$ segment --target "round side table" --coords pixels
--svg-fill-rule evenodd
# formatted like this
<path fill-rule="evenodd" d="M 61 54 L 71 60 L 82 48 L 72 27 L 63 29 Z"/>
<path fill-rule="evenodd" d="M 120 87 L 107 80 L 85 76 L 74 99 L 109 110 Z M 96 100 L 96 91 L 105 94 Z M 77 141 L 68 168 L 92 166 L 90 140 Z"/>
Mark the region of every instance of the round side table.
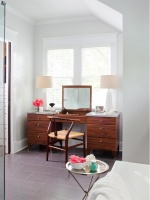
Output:
<path fill-rule="evenodd" d="M 84 192 L 85 194 L 82 200 L 87 199 L 88 195 L 89 192 L 94 184 L 99 178 L 101 174 L 107 172 L 109 168 L 108 164 L 100 160 L 96 160 L 96 162 L 98 165 L 98 167 L 96 171 L 95 172 L 91 172 L 88 165 L 84 168 L 79 170 L 74 169 L 71 165 L 70 162 L 68 162 L 66 163 L 66 167 L 69 172 L 69 173 L 74 179 L 78 184 Z M 74 174 L 83 175 L 91 176 L 91 178 L 89 183 L 88 190 L 85 190 L 74 175 Z"/>

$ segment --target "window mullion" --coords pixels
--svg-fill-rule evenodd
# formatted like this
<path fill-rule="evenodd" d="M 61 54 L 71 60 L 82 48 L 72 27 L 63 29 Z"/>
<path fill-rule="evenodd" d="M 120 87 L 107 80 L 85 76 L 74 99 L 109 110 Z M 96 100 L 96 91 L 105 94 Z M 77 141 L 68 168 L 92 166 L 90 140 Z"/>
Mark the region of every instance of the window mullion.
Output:
<path fill-rule="evenodd" d="M 82 69 L 81 64 L 81 50 L 80 46 L 75 46 L 74 49 L 74 74 L 73 83 L 76 85 L 81 84 L 81 69 L 82 71 L 81 67 Z"/>

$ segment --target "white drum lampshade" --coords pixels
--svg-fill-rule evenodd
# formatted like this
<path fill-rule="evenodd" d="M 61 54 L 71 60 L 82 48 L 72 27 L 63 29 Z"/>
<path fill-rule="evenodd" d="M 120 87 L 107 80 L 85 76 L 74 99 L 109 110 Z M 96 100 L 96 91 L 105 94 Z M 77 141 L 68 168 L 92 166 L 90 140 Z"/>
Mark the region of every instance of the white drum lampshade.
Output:
<path fill-rule="evenodd" d="M 113 89 L 117 88 L 118 84 L 118 79 L 117 75 L 102 75 L 100 78 L 100 88 L 104 88 L 108 89 L 107 93 L 106 94 L 106 98 L 105 111 L 108 112 L 113 108 L 112 97 L 111 89 Z"/>
<path fill-rule="evenodd" d="M 51 88 L 53 86 L 52 77 L 53 76 L 37 76 L 36 79 L 36 88 Z"/>

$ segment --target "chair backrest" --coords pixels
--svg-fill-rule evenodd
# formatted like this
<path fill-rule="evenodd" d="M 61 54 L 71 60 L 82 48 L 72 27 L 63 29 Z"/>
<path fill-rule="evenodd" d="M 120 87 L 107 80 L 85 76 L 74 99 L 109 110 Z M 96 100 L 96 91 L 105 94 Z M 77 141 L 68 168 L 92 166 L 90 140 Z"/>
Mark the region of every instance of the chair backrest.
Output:
<path fill-rule="evenodd" d="M 72 119 L 64 118 L 53 116 L 48 116 L 48 117 L 50 120 L 48 127 L 48 131 L 47 129 L 48 135 L 50 132 L 54 132 L 54 133 L 57 138 L 57 122 L 62 122 L 60 123 L 66 122 L 70 122 L 70 125 L 67 131 L 66 138 L 68 138 L 69 134 L 71 131 L 74 125 L 74 122 L 80 122 L 80 120 L 76 119 Z"/>

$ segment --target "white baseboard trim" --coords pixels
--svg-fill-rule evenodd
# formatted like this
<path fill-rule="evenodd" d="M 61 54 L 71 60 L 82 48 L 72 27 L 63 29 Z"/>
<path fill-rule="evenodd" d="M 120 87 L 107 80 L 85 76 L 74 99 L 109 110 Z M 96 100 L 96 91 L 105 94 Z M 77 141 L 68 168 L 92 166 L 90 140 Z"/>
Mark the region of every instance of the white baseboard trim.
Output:
<path fill-rule="evenodd" d="M 3 146 L 4 146 L 4 139 L 0 138 L 0 145 Z"/>
<path fill-rule="evenodd" d="M 27 138 L 24 139 L 19 141 L 17 141 L 13 142 L 12 146 L 11 153 L 14 154 L 22 150 L 27 147 Z M 119 141 L 119 151 L 122 152 L 122 141 Z M 3 145 L 3 141 L 4 140 L 0 139 L 0 145 Z"/>
<path fill-rule="evenodd" d="M 0 138 L 0 146 L 4 148 L 4 139 L 2 138 Z M 6 139 L 5 141 L 5 153 L 8 153 L 8 148 L 6 147 L 8 147 L 6 143 Z"/>
<path fill-rule="evenodd" d="M 12 149 L 11 147 L 11 154 L 14 154 L 22 150 L 27 147 L 27 138 L 26 138 L 22 139 L 23 140 L 13 142 L 11 145 Z"/>
<path fill-rule="evenodd" d="M 122 141 L 119 141 L 119 151 L 122 152 Z"/>

